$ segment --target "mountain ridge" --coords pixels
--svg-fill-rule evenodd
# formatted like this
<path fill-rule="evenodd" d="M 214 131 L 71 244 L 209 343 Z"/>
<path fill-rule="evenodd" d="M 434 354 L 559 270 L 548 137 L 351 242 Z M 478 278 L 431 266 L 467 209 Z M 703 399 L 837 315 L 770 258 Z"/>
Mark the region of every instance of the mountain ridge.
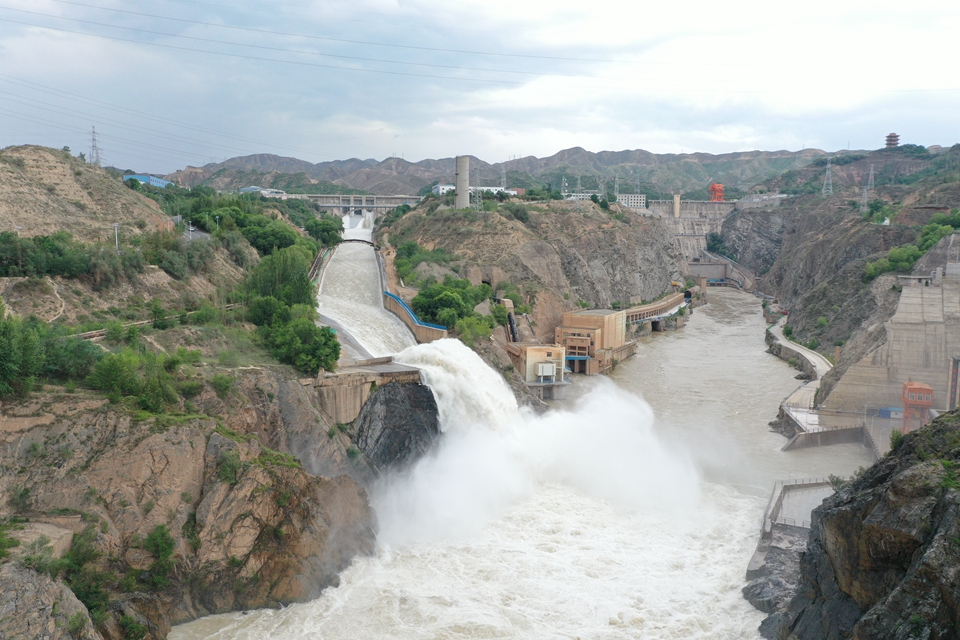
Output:
<path fill-rule="evenodd" d="M 641 187 L 654 195 L 679 191 L 703 189 L 712 181 L 724 182 L 739 191 L 747 191 L 754 186 L 799 166 L 803 166 L 828 153 L 818 149 L 763 151 L 759 150 L 712 154 L 701 152 L 685 154 L 656 154 L 642 149 L 592 152 L 578 146 L 563 150 L 543 158 L 529 156 L 491 164 L 471 154 L 471 173 L 484 185 L 499 185 L 503 171 L 508 174 L 508 186 L 518 186 L 510 181 L 556 187 L 564 177 L 573 188 L 577 177 L 621 179 L 625 187 L 640 178 Z M 208 185 L 225 191 L 250 186 L 248 172 L 255 171 L 264 183 L 256 186 L 271 187 L 280 174 L 301 174 L 317 184 L 324 182 L 381 195 L 403 193 L 412 194 L 435 182 L 454 182 L 455 158 L 425 159 L 415 162 L 393 157 L 382 160 L 353 158 L 315 163 L 273 154 L 252 154 L 198 167 L 187 166 L 164 177 L 185 187 Z M 846 150 L 831 155 L 860 153 Z"/>

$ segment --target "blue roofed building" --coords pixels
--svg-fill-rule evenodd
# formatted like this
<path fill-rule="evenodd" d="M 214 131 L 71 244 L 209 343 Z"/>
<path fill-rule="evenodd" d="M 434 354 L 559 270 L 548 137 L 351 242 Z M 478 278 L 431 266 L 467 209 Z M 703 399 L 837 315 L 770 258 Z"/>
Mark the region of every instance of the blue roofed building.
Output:
<path fill-rule="evenodd" d="M 122 178 L 126 180 L 134 179 L 143 184 L 148 184 L 155 187 L 164 188 L 174 183 L 149 175 L 127 175 Z"/>

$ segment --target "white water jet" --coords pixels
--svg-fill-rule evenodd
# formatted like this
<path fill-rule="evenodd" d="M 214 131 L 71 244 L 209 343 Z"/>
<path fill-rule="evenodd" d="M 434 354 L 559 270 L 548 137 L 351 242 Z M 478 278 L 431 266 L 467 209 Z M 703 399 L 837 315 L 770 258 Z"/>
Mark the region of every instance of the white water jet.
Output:
<path fill-rule="evenodd" d="M 443 340 L 409 349 L 396 356 L 396 361 L 422 368 L 424 378 L 437 399 L 444 436 L 436 451 L 401 476 L 387 478 L 371 494 L 381 524 L 380 541 L 389 545 L 470 535 L 515 504 L 548 484 L 562 485 L 625 510 L 692 510 L 699 501 L 699 478 L 692 464 L 682 455 L 664 448 L 653 431 L 653 412 L 644 401 L 605 380 L 572 411 L 553 411 L 543 415 L 519 410 L 513 395 L 500 374 L 492 370 L 471 350 L 456 340 Z"/>
<path fill-rule="evenodd" d="M 733 638 L 754 637 L 758 617 L 738 593 L 749 545 L 741 511 L 759 509 L 755 501 L 722 487 L 703 484 L 687 457 L 662 445 L 653 429 L 653 412 L 643 400 L 604 381 L 572 410 L 539 415 L 519 408 L 503 378 L 458 341 L 447 340 L 410 348 L 397 356 L 397 361 L 421 367 L 438 401 L 444 434 L 437 448 L 406 472 L 386 478 L 370 493 L 380 521 L 378 556 L 359 559 L 341 575 L 341 584 L 311 603 L 245 616 L 221 616 L 178 628 L 170 637 L 179 640 L 202 638 L 539 638 L 570 637 Z"/>

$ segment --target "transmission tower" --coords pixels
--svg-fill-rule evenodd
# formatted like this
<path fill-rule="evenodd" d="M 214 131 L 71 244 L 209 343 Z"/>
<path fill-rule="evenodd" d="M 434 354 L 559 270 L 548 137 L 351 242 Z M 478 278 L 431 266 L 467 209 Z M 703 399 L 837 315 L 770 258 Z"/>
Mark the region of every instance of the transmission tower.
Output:
<path fill-rule="evenodd" d="M 506 170 L 505 163 L 502 167 L 501 174 L 501 188 L 504 192 L 505 191 L 507 187 L 506 174 Z"/>
<path fill-rule="evenodd" d="M 619 198 L 619 176 L 615 176 L 614 198 L 614 201 L 617 201 Z"/>
<path fill-rule="evenodd" d="M 869 205 L 868 205 L 870 196 L 874 188 L 874 165 L 871 163 L 867 184 L 863 189 L 862 198 L 859 212 L 864 213 L 868 211 Z"/>
<path fill-rule="evenodd" d="M 641 193 L 641 175 L 639 167 L 638 166 L 637 176 L 636 193 L 639 194 Z"/>
<path fill-rule="evenodd" d="M 827 165 L 825 175 L 824 183 L 822 189 L 822 195 L 824 196 L 833 195 L 832 178 L 832 173 L 830 159 L 828 156 L 827 161 Z"/>
<path fill-rule="evenodd" d="M 481 212 L 483 209 L 483 194 L 480 185 L 481 179 L 480 181 L 479 171 L 477 172 L 476 185 L 473 193 L 474 199 L 474 207 L 476 211 Z"/>
<path fill-rule="evenodd" d="M 577 185 L 576 190 L 574 195 L 576 203 L 576 209 L 578 212 L 582 211 L 581 186 L 581 179 L 579 175 L 577 177 Z"/>
<path fill-rule="evenodd" d="M 97 166 L 101 166 L 100 150 L 98 145 L 97 134 L 94 126 L 92 129 L 91 138 L 91 150 L 90 163 Z"/>

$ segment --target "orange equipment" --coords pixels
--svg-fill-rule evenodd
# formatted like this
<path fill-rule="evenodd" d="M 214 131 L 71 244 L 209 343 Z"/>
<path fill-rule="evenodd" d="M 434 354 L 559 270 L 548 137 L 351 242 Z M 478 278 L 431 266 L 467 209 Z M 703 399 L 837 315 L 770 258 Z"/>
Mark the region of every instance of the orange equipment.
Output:
<path fill-rule="evenodd" d="M 719 183 L 712 183 L 709 189 L 711 202 L 724 202 L 724 185 Z"/>
<path fill-rule="evenodd" d="M 929 419 L 929 410 L 933 404 L 933 388 L 927 384 L 909 381 L 903 385 L 901 399 L 903 403 L 903 413 L 900 432 L 905 434 L 913 431 L 914 418 L 919 418 L 919 427 L 925 426 Z"/>

